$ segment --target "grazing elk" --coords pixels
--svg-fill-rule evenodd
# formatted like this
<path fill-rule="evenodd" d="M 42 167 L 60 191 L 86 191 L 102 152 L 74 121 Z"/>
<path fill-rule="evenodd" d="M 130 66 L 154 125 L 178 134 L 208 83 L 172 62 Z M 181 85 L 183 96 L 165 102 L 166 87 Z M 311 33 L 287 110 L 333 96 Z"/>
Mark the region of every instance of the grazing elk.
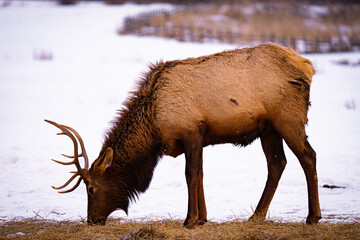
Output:
<path fill-rule="evenodd" d="M 139 83 L 137 89 L 128 100 L 107 135 L 99 156 L 88 170 L 88 161 L 83 142 L 78 133 L 72 128 L 46 120 L 62 130 L 61 134 L 69 136 L 74 144 L 74 156 L 66 156 L 75 159 L 67 164 L 75 164 L 78 170 L 64 185 L 54 189 L 63 189 L 77 176 L 81 176 L 73 188 L 65 192 L 69 192 L 75 189 L 83 178 L 86 185 L 88 196 L 88 223 L 104 225 L 109 214 L 117 209 L 128 210 L 129 201 L 148 189 L 157 162 L 164 154 L 175 157 L 185 152 L 186 166 L 185 174 L 188 188 L 188 210 L 184 226 L 192 228 L 207 221 L 207 215 L 203 188 L 202 151 L 204 146 L 217 144 L 230 143 L 237 145 L 246 146 L 259 137 L 267 160 L 268 176 L 265 188 L 252 218 L 264 219 L 286 164 L 283 146 L 283 139 L 297 157 L 306 175 L 309 211 L 306 222 L 310 224 L 317 223 L 321 216 L 318 195 L 316 164 L 316 154 L 307 140 L 305 129 L 309 104 L 309 94 L 312 77 L 315 71 L 310 61 L 300 56 L 290 48 L 286 48 L 273 44 L 265 44 L 251 48 L 237 49 L 197 58 L 164 62 L 160 62 L 152 66 Z M 85 166 L 83 170 L 79 163 L 79 157 L 85 157 Z M 82 151 L 78 154 L 78 140 Z"/>

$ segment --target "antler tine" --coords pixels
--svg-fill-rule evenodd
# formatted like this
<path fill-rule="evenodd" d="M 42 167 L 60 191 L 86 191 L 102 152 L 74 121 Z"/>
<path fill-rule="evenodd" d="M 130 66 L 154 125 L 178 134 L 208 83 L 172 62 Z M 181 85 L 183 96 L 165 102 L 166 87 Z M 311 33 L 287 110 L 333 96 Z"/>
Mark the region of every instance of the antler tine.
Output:
<path fill-rule="evenodd" d="M 71 192 L 77 188 L 81 182 L 83 178 L 82 174 L 83 176 L 84 170 L 88 170 L 88 158 L 85 149 L 84 144 L 80 136 L 75 130 L 70 127 L 64 125 L 58 124 L 55 122 L 48 120 L 44 120 L 47 122 L 55 126 L 61 130 L 61 132 L 57 134 L 60 135 L 65 135 L 69 137 L 72 141 L 74 145 L 74 156 L 71 156 L 63 154 L 61 155 L 69 158 L 73 158 L 73 161 L 67 162 L 62 162 L 57 160 L 51 159 L 55 162 L 64 165 L 68 165 L 75 164 L 77 169 L 77 172 L 72 172 L 70 173 L 74 173 L 66 183 L 59 187 L 56 187 L 52 186 L 53 188 L 57 190 L 62 189 L 66 187 L 78 176 L 80 176 L 80 177 L 77 182 L 71 189 L 63 191 L 59 191 L 59 193 L 66 193 Z M 79 161 L 79 157 L 84 157 L 85 161 L 85 167 L 83 170 L 81 167 Z M 82 150 L 81 154 L 78 154 L 78 140 L 79 142 Z M 74 136 L 75 134 L 76 138 Z"/>
<path fill-rule="evenodd" d="M 76 179 L 74 178 L 80 175 L 76 172 L 66 183 L 61 186 L 57 187 L 52 186 L 53 189 L 57 190 L 62 189 L 69 185 L 73 180 L 74 179 Z"/>
<path fill-rule="evenodd" d="M 54 159 L 50 159 L 53 161 L 60 164 L 64 165 L 68 165 L 75 164 L 75 158 L 73 161 L 69 162 L 62 162 Z M 74 156 L 64 155 L 66 154 L 60 154 L 63 156 L 69 158 L 74 158 Z M 78 157 L 82 157 L 83 154 L 79 154 L 81 155 L 78 155 Z"/>
<path fill-rule="evenodd" d="M 73 191 L 80 185 L 82 178 L 80 177 L 75 185 L 70 189 L 64 191 L 60 191 L 57 193 L 68 193 Z"/>
<path fill-rule="evenodd" d="M 89 163 L 89 162 L 87 154 L 85 148 L 82 138 L 80 136 L 77 131 L 70 127 L 63 125 L 65 127 L 71 131 L 75 135 L 78 140 L 80 144 L 81 150 L 82 151 L 80 155 L 77 156 L 82 157 L 84 157 L 85 162 L 84 165 L 84 169 L 86 169 L 87 170 L 89 166 L 88 167 Z M 67 155 L 66 157 L 68 157 Z"/>
<path fill-rule="evenodd" d="M 62 162 L 54 159 L 50 159 L 53 161 L 60 164 L 65 165 L 69 165 L 74 164 L 74 161 L 68 162 Z"/>
<path fill-rule="evenodd" d="M 72 163 L 75 164 L 79 172 L 82 172 L 83 170 L 80 165 L 78 159 L 78 144 L 76 139 L 71 132 L 70 133 L 71 129 L 70 128 L 64 125 L 56 124 L 58 123 L 48 120 L 44 120 L 47 122 L 55 126 L 61 130 L 63 132 L 57 134 L 60 135 L 65 135 L 69 137 L 73 142 L 74 146 L 74 159 L 70 164 Z M 58 161 L 55 161 L 61 164 L 68 165 Z M 69 130 L 67 129 L 70 129 L 70 131 Z"/>
<path fill-rule="evenodd" d="M 60 154 L 63 156 L 69 158 L 74 158 L 74 156 L 67 155 L 65 154 Z M 83 154 L 84 153 L 82 153 L 77 156 L 79 157 L 84 157 Z"/>

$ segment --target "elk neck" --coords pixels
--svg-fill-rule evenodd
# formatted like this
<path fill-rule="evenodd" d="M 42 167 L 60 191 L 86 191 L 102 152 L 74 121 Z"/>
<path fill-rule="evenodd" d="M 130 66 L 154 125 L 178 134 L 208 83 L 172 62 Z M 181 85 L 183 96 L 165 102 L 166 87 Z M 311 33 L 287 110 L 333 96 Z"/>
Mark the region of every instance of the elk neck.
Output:
<path fill-rule="evenodd" d="M 156 96 L 156 89 L 151 82 L 155 78 L 147 77 L 140 84 L 138 89 L 128 100 L 124 105 L 125 107 L 119 111 L 118 117 L 113 121 L 113 125 L 107 135 L 104 142 L 100 155 L 110 146 L 114 151 L 113 168 L 119 178 L 126 183 L 128 195 L 128 199 L 133 199 L 140 192 L 144 192 L 148 187 L 152 178 L 154 169 L 163 154 L 162 150 L 163 148 L 159 131 L 154 122 L 155 107 L 154 104 Z"/>

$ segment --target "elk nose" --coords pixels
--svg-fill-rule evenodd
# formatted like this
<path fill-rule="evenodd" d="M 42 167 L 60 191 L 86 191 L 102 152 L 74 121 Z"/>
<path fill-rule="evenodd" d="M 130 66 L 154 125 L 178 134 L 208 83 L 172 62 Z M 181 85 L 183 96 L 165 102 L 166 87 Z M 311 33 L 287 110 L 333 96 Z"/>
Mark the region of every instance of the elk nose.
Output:
<path fill-rule="evenodd" d="M 104 226 L 106 221 L 106 218 L 101 218 L 97 220 L 93 220 L 90 218 L 89 217 L 87 221 L 88 225 L 92 226 L 95 225 Z"/>
<path fill-rule="evenodd" d="M 89 218 L 87 220 L 87 224 L 91 226 L 94 224 L 92 220 Z"/>

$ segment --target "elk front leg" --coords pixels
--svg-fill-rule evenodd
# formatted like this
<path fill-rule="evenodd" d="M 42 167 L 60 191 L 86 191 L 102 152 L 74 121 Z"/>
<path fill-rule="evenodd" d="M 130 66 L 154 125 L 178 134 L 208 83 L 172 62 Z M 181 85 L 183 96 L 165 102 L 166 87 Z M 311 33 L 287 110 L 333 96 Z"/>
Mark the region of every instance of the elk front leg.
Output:
<path fill-rule="evenodd" d="M 203 185 L 203 170 L 201 167 L 201 171 L 199 177 L 199 183 L 197 189 L 198 187 L 198 220 L 197 220 L 199 225 L 203 225 L 206 221 L 207 223 L 207 213 L 205 199 Z M 201 165 L 203 161 L 203 159 L 202 158 L 201 161 Z"/>
<path fill-rule="evenodd" d="M 202 182 L 202 155 L 203 141 L 201 135 L 192 135 L 185 138 L 183 142 L 184 146 L 186 162 L 186 167 L 185 172 L 188 189 L 188 211 L 184 226 L 188 228 L 194 228 L 198 223 L 200 213 L 204 219 L 200 219 L 203 221 L 206 220 L 206 211 L 203 189 Z"/>

